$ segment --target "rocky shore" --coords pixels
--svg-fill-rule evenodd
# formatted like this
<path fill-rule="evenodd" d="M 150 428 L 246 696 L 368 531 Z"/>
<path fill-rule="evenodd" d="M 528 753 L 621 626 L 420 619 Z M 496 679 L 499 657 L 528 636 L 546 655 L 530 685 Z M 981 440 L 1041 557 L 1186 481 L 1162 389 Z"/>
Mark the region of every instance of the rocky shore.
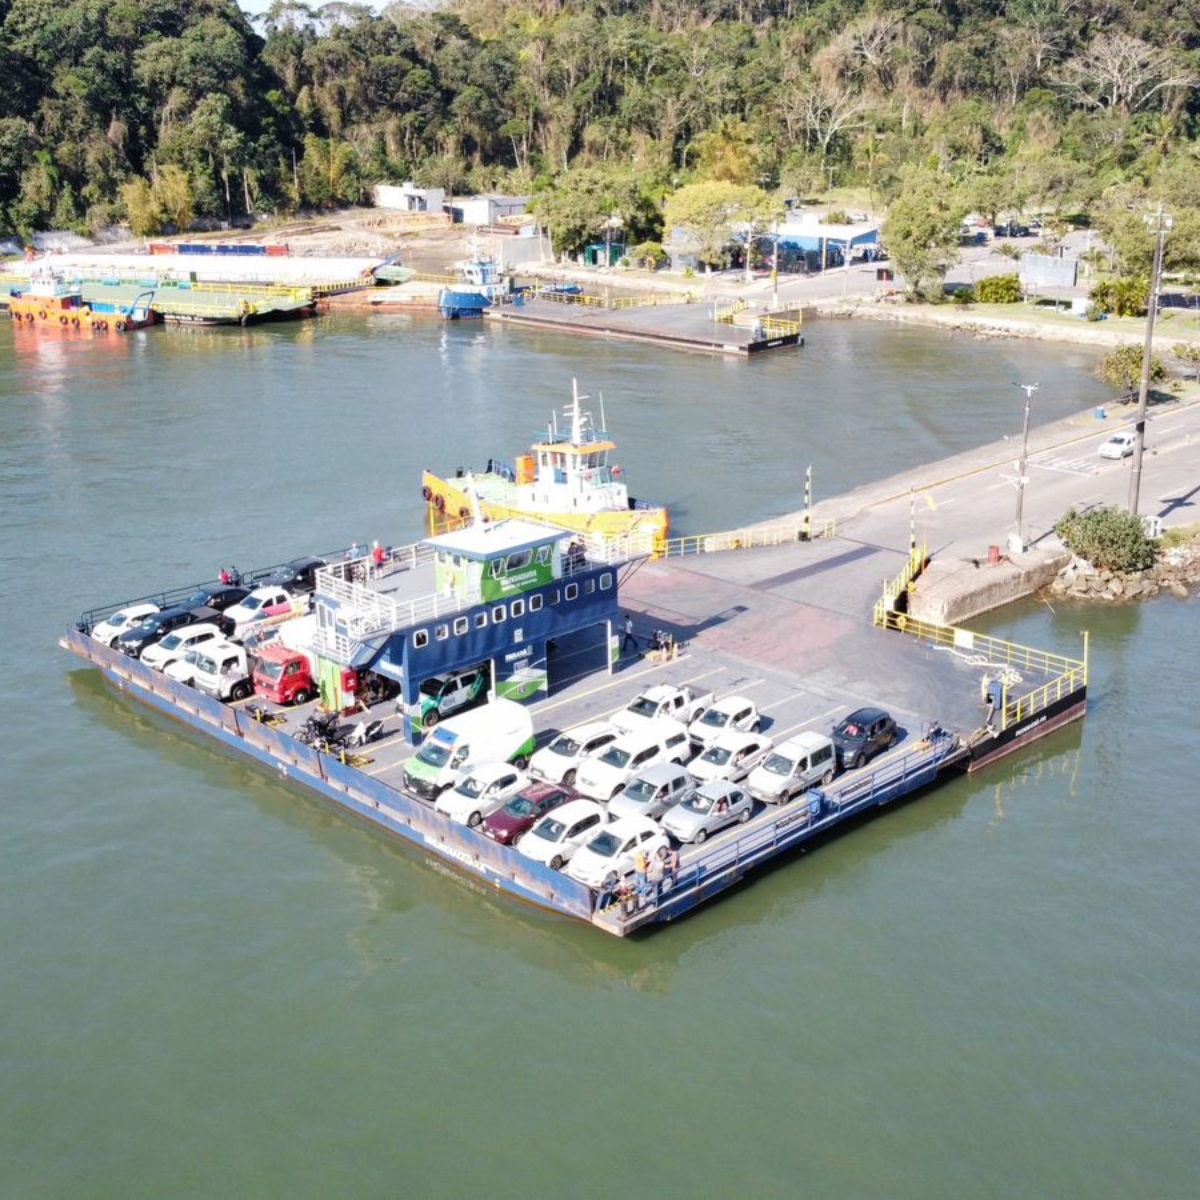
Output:
<path fill-rule="evenodd" d="M 1180 599 L 1188 599 L 1193 588 L 1200 586 L 1200 543 L 1194 542 L 1190 546 L 1176 547 L 1163 553 L 1152 567 L 1145 571 L 1126 573 L 1097 568 L 1083 559 L 1074 558 L 1059 573 L 1045 591 L 1049 596 L 1077 600 L 1111 602 L 1153 598 L 1162 594 L 1171 594 Z"/>

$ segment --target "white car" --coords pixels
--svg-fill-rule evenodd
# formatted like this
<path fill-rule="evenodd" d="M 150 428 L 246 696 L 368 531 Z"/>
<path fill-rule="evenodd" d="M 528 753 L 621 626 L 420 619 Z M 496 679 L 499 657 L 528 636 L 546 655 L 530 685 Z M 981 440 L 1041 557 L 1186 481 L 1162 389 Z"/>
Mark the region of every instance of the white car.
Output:
<path fill-rule="evenodd" d="M 535 752 L 530 761 L 529 769 L 532 776 L 550 782 L 574 786 L 578 765 L 584 759 L 600 753 L 617 737 L 617 730 L 607 721 L 591 721 L 560 732 L 546 747 Z"/>
<path fill-rule="evenodd" d="M 730 695 L 719 699 L 688 725 L 690 739 L 699 746 L 707 746 L 723 733 L 733 731 L 755 732 L 759 728 L 760 716 L 754 702 L 738 695 Z"/>
<path fill-rule="evenodd" d="M 1132 431 L 1124 431 L 1113 434 L 1098 447 L 1098 456 L 1109 459 L 1121 459 L 1134 453 L 1136 441 L 1136 433 Z"/>
<path fill-rule="evenodd" d="M 773 746 L 772 740 L 764 735 L 753 733 L 728 732 L 720 736 L 697 758 L 688 765 L 689 773 L 699 782 L 710 780 L 737 781 L 743 779 L 762 761 Z"/>
<path fill-rule="evenodd" d="M 216 624 L 198 623 L 175 630 L 159 641 L 147 647 L 143 652 L 140 660 L 146 665 L 161 671 L 176 661 L 183 658 L 187 651 L 215 639 L 223 639 L 223 634 Z"/>
<path fill-rule="evenodd" d="M 753 801 L 747 792 L 735 784 L 723 780 L 703 782 L 691 797 L 668 812 L 662 819 L 662 827 L 681 843 L 693 842 L 698 845 L 704 842 L 708 836 L 732 824 L 746 822 L 753 813 Z"/>
<path fill-rule="evenodd" d="M 577 851 L 568 864 L 565 873 L 570 877 L 592 888 L 598 888 L 611 877 L 619 880 L 633 874 L 635 856 L 640 849 L 650 856 L 656 855 L 660 848 L 669 847 L 669 840 L 655 822 L 646 818 L 626 817 L 605 826 Z"/>
<path fill-rule="evenodd" d="M 531 782 L 527 772 L 508 763 L 480 764 L 468 771 L 455 786 L 442 792 L 435 802 L 434 809 L 456 822 L 475 828 L 486 817 L 499 810 L 514 796 Z"/>
<path fill-rule="evenodd" d="M 577 799 L 562 805 L 542 818 L 517 845 L 517 849 L 528 858 L 548 865 L 555 870 L 561 869 L 584 843 L 589 840 L 608 819 L 603 806 L 593 800 Z"/>
<path fill-rule="evenodd" d="M 225 610 L 225 616 L 235 623 L 239 635 L 256 623 L 272 617 L 301 612 L 307 603 L 306 598 L 296 596 L 280 587 L 264 586 L 255 589 L 240 602 Z"/>
<path fill-rule="evenodd" d="M 91 634 L 93 638 L 114 648 L 119 637 L 137 624 L 145 617 L 160 611 L 158 605 L 147 602 L 127 606 L 118 610 L 92 628 Z"/>

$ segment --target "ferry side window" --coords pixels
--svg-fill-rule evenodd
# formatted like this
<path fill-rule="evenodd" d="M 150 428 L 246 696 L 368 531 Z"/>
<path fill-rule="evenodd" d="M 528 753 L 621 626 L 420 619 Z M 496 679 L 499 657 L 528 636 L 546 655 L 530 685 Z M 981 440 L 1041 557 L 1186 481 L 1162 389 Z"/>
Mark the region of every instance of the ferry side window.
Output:
<path fill-rule="evenodd" d="M 494 579 L 500 578 L 503 573 L 504 567 L 504 560 L 497 558 L 490 563 L 490 573 Z"/>
<path fill-rule="evenodd" d="M 595 591 L 595 580 L 590 578 L 584 581 L 584 591 L 585 595 L 592 595 Z"/>
<path fill-rule="evenodd" d="M 524 615 L 525 609 L 525 600 L 512 600 L 510 607 L 511 616 L 515 619 L 519 618 Z"/>
<path fill-rule="evenodd" d="M 498 605 L 493 607 L 491 616 L 493 625 L 505 621 L 507 616 L 505 605 Z"/>
<path fill-rule="evenodd" d="M 551 553 L 551 546 L 545 545 L 538 548 L 536 560 L 539 565 L 544 566 L 549 562 Z"/>
<path fill-rule="evenodd" d="M 529 597 L 529 607 L 531 612 L 536 612 L 541 610 L 543 606 L 543 597 L 540 593 Z"/>
<path fill-rule="evenodd" d="M 579 592 L 578 584 L 574 583 L 566 585 L 565 593 L 565 597 L 568 602 L 575 600 L 578 596 Z"/>
<path fill-rule="evenodd" d="M 421 629 L 414 632 L 413 637 L 413 642 L 414 648 L 419 649 L 424 648 L 428 645 L 429 639 L 428 630 Z"/>
<path fill-rule="evenodd" d="M 475 615 L 475 627 L 481 629 L 486 628 L 488 621 L 487 615 L 484 611 Z"/>
<path fill-rule="evenodd" d="M 448 639 L 449 635 L 449 626 L 444 623 L 435 626 L 435 638 L 440 641 Z"/>
<path fill-rule="evenodd" d="M 610 590 L 612 586 L 612 582 L 613 578 L 611 573 L 605 572 L 600 578 L 600 587 L 602 591 Z"/>
<path fill-rule="evenodd" d="M 468 631 L 469 625 L 469 621 L 467 617 L 457 617 L 454 622 L 454 634 L 457 636 L 465 635 Z"/>

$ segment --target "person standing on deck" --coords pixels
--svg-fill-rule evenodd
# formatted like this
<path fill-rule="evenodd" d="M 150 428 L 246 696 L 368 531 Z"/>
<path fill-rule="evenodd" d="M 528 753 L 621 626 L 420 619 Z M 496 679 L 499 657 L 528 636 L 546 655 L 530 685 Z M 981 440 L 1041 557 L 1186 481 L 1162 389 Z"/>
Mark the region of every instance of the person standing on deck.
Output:
<path fill-rule="evenodd" d="M 624 654 L 628 644 L 632 643 L 633 648 L 636 652 L 638 648 L 637 640 L 634 634 L 633 620 L 630 614 L 625 615 L 623 629 L 624 631 L 621 646 L 621 653 Z"/>

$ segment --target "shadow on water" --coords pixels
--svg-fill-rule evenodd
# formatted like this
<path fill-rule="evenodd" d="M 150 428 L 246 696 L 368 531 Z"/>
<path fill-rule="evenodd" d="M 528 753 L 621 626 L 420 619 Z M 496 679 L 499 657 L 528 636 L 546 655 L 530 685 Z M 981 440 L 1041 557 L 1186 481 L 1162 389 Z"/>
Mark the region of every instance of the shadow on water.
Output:
<path fill-rule="evenodd" d="M 267 767 L 237 757 L 194 730 L 113 690 L 97 670 L 71 670 L 66 678 L 80 710 L 137 746 L 170 764 L 198 773 L 216 789 L 248 799 L 255 809 L 337 856 L 365 897 L 372 921 L 434 906 L 458 940 L 481 947 L 501 945 L 528 965 L 589 989 L 598 984 L 667 995 L 684 957 L 709 944 L 775 927 L 804 924 L 805 912 L 830 892 L 840 893 L 873 859 L 962 819 L 969 803 L 986 797 L 997 809 L 989 824 L 1005 819 L 1005 806 L 1045 771 L 1066 774 L 1078 763 L 1082 732 L 1078 724 L 1057 732 L 1032 751 L 999 763 L 976 776 L 957 776 L 857 818 L 751 873 L 738 886 L 676 924 L 655 927 L 627 940 L 614 939 L 583 924 L 506 897 L 409 843 L 386 835 L 333 807 L 308 789 L 279 780 Z M 366 968 L 386 966 L 387 952 L 365 931 L 353 940 Z"/>

